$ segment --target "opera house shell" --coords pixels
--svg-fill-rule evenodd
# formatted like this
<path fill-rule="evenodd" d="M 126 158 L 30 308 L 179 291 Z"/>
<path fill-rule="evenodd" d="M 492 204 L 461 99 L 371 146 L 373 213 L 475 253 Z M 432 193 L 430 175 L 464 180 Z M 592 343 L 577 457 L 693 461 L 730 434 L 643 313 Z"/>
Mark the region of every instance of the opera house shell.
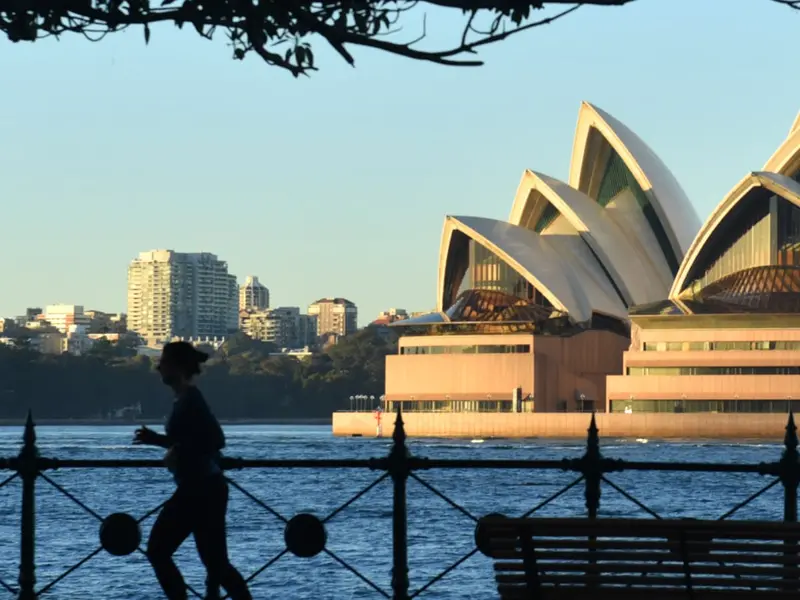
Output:
<path fill-rule="evenodd" d="M 800 411 L 800 201 L 800 115 L 788 135 L 760 172 L 750 173 L 737 183 L 710 215 L 690 245 L 665 300 L 630 308 L 631 346 L 623 355 L 623 374 L 607 377 L 607 410 L 614 412 L 782 413 Z"/>
<path fill-rule="evenodd" d="M 607 404 L 606 376 L 623 372 L 623 354 L 630 346 L 629 312 L 636 306 L 654 304 L 668 297 L 682 270 L 686 257 L 698 252 L 695 236 L 701 225 L 684 191 L 663 162 L 635 133 L 609 114 L 589 103 L 581 104 L 567 183 L 530 169 L 523 173 L 507 221 L 461 216 L 446 216 L 441 242 L 437 289 L 437 312 L 395 324 L 401 335 L 399 355 L 387 357 L 386 394 L 390 410 L 398 403 L 406 410 L 443 411 L 524 411 L 603 410 Z"/>

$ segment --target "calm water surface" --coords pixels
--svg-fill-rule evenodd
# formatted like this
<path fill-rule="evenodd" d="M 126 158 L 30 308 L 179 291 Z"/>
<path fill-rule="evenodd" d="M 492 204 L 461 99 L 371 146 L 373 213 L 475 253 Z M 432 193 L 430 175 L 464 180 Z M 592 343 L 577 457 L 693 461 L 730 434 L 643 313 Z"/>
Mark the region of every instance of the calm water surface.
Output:
<path fill-rule="evenodd" d="M 611 480 L 664 516 L 718 517 L 769 481 L 757 475 L 634 473 L 610 475 Z M 424 471 L 420 476 L 476 516 L 496 511 L 511 515 L 523 513 L 576 478 L 567 472 L 473 471 Z M 234 472 L 231 478 L 286 517 L 305 511 L 324 517 L 378 477 L 378 473 L 349 470 L 281 470 Z M 416 482 L 409 481 L 410 580 L 413 591 L 473 549 L 474 522 Z M 337 516 L 328 524 L 328 548 L 388 592 L 391 564 L 391 483 L 383 482 Z M 388 440 L 332 437 L 329 426 L 228 426 L 228 455 L 249 458 L 363 458 L 386 455 Z M 98 547 L 98 522 L 44 481 L 37 482 L 37 588 L 43 586 Z M 123 511 L 140 517 L 171 494 L 170 474 L 162 469 L 61 470 L 48 475 L 101 515 Z M 252 584 L 254 598 L 314 598 L 337 599 L 380 598 L 379 594 L 327 556 L 305 560 L 286 556 L 255 578 Z M 147 600 L 163 597 L 144 558 L 137 554 L 120 558 L 101 553 L 55 586 L 45 597 L 55 600 L 82 598 Z M 778 443 L 665 442 L 604 439 L 603 451 L 607 457 L 660 461 L 760 462 L 778 459 L 782 448 Z M 229 513 L 230 551 L 233 562 L 248 576 L 284 548 L 282 523 L 233 488 Z M 73 427 L 38 427 L 41 455 L 62 458 L 161 458 L 162 450 L 129 446 L 132 427 Z M 579 441 L 526 440 L 520 441 L 410 440 L 413 453 L 434 458 L 492 458 L 553 459 L 579 456 L 584 449 Z M 495 598 L 490 560 L 475 555 L 421 596 L 443 600 Z M 14 585 L 18 577 L 20 484 L 15 480 L 0 491 L 0 579 Z M 736 517 L 779 519 L 783 511 L 779 485 L 739 513 Z M 602 516 L 647 517 L 637 507 L 609 487 L 603 487 Z M 579 485 L 539 514 L 577 517 L 584 512 L 583 490 Z M 190 540 L 176 557 L 190 585 L 203 589 L 203 573 Z M 0 427 L 0 456 L 15 455 L 19 448 L 21 428 Z M 152 524 L 152 517 L 143 524 L 145 536 Z M 0 588 L 0 599 L 14 597 Z"/>

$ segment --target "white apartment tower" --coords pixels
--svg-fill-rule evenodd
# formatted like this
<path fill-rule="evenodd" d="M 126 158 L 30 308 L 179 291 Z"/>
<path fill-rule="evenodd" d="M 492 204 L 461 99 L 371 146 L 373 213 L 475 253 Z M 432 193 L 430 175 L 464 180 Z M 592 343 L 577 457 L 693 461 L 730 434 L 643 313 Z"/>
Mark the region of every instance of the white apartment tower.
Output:
<path fill-rule="evenodd" d="M 269 302 L 270 298 L 268 288 L 259 282 L 257 276 L 247 276 L 244 284 L 239 289 L 239 310 L 254 311 L 264 310 L 269 308 Z"/>
<path fill-rule="evenodd" d="M 128 270 L 128 329 L 137 333 L 151 343 L 162 343 L 174 338 L 222 337 L 237 329 L 238 322 L 237 299 L 238 288 L 235 276 L 228 273 L 227 263 L 210 253 L 181 253 L 170 250 L 154 250 L 140 253 L 131 263 Z"/>

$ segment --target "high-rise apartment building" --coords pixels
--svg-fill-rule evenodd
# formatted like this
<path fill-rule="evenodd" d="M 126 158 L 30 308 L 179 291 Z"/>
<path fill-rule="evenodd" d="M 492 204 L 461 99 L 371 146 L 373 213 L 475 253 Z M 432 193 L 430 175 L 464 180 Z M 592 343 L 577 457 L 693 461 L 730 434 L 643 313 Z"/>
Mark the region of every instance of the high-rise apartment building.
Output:
<path fill-rule="evenodd" d="M 239 310 L 249 310 L 259 311 L 269 308 L 269 290 L 265 285 L 261 284 L 256 276 L 247 276 L 244 284 L 239 287 Z"/>
<path fill-rule="evenodd" d="M 211 253 L 181 253 L 170 250 L 154 250 L 140 253 L 131 263 L 128 270 L 128 328 L 138 334 L 150 343 L 166 342 L 173 338 L 221 337 L 236 330 L 238 322 L 238 288 L 235 276 L 228 273 L 227 263 Z"/>
<path fill-rule="evenodd" d="M 308 314 L 317 317 L 317 336 L 344 336 L 357 332 L 357 306 L 352 302 L 343 298 L 323 298 L 310 305 L 308 309 Z"/>

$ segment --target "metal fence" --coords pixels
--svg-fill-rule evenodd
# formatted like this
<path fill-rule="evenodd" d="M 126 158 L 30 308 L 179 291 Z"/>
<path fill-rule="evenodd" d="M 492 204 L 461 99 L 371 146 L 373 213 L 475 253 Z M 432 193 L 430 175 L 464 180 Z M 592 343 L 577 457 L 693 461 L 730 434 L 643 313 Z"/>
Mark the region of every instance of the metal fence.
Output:
<path fill-rule="evenodd" d="M 691 462 L 645 462 L 606 458 L 601 454 L 599 434 L 593 415 L 589 426 L 585 453 L 579 458 L 556 460 L 470 460 L 425 458 L 412 455 L 407 445 L 402 413 L 398 410 L 389 454 L 381 458 L 342 460 L 257 460 L 225 458 L 222 466 L 227 471 L 246 469 L 363 469 L 381 473 L 377 478 L 323 518 L 306 512 L 287 518 L 230 477 L 229 484 L 284 523 L 285 548 L 258 568 L 248 579 L 253 579 L 287 554 L 308 558 L 324 553 L 375 591 L 379 597 L 407 600 L 423 595 L 434 585 L 473 556 L 484 551 L 487 540 L 482 533 L 482 520 L 420 476 L 420 472 L 435 469 L 545 470 L 571 472 L 578 477 L 520 515 L 529 517 L 582 484 L 587 518 L 596 518 L 600 507 L 602 485 L 610 487 L 652 517 L 660 520 L 658 513 L 607 477 L 611 473 L 627 471 L 649 471 L 757 474 L 771 478 L 768 483 L 721 515 L 719 519 L 727 519 L 775 486 L 783 487 L 783 517 L 785 521 L 797 522 L 797 495 L 800 473 L 797 432 L 792 413 L 788 416 L 782 456 L 773 462 L 746 464 Z M 139 518 L 123 513 L 100 515 L 48 475 L 49 470 L 63 469 L 122 468 L 164 468 L 159 460 L 63 460 L 41 456 L 37 447 L 35 424 L 29 414 L 24 430 L 22 447 L 18 456 L 0 459 L 0 470 L 12 472 L 0 484 L 0 488 L 19 478 L 22 484 L 19 577 L 17 585 L 0 580 L 0 587 L 20 600 L 35 600 L 104 550 L 116 555 L 143 553 L 139 524 L 159 510 L 161 505 Z M 412 590 L 409 586 L 407 484 L 411 479 L 475 522 L 474 547 L 418 588 Z M 392 574 L 389 590 L 374 582 L 327 547 L 326 524 L 387 478 L 392 482 Z M 38 482 L 51 486 L 100 522 L 100 540 L 97 548 L 47 583 L 37 587 L 35 556 L 36 530 L 35 495 Z M 199 599 L 204 596 L 190 587 L 188 592 Z"/>

